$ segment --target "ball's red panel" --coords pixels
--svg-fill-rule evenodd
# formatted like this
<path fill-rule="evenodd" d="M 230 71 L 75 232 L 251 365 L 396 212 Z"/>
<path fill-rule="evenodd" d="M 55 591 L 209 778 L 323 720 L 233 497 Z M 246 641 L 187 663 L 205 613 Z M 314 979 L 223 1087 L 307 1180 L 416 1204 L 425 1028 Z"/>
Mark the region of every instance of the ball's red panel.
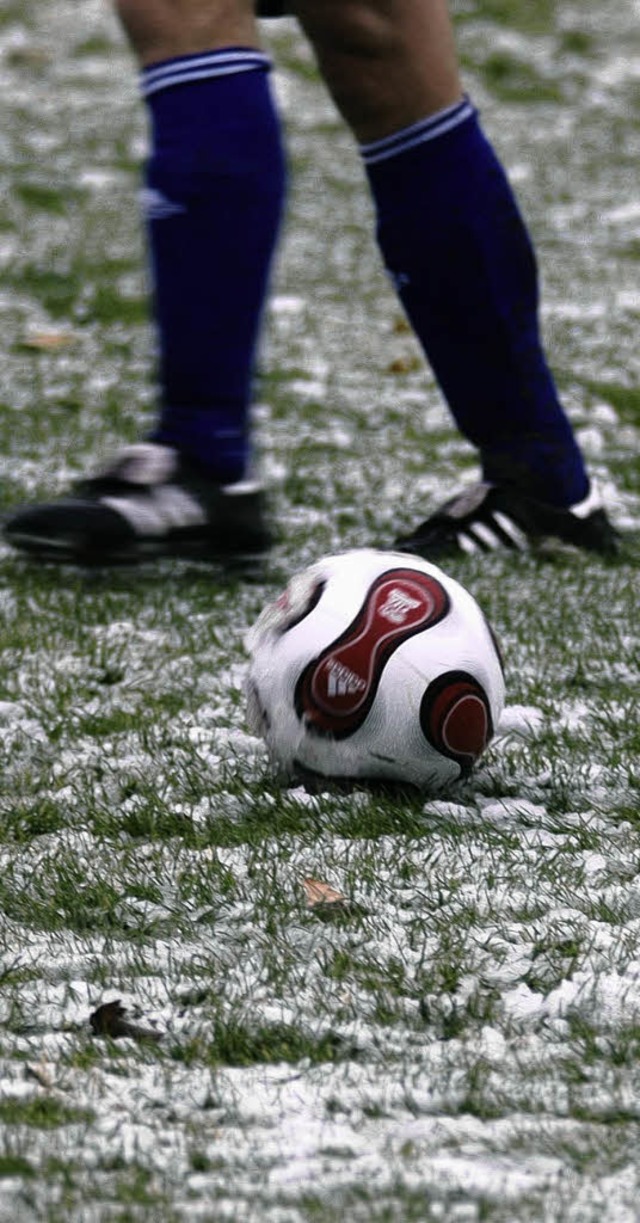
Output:
<path fill-rule="evenodd" d="M 298 682 L 295 695 L 296 711 L 309 727 L 319 734 L 342 738 L 354 733 L 363 723 L 371 706 L 387 661 L 396 649 L 410 637 L 435 625 L 446 615 L 449 607 L 449 597 L 443 586 L 432 576 L 411 569 L 397 568 L 383 573 L 371 584 L 363 605 L 345 632 L 306 667 Z"/>
<path fill-rule="evenodd" d="M 488 697 L 481 685 L 473 676 L 461 671 L 451 671 L 440 676 L 428 686 L 421 703 L 420 721 L 423 732 L 428 741 L 437 751 L 459 763 L 463 772 L 469 772 L 475 761 L 485 750 L 493 735 L 493 728 Z"/>

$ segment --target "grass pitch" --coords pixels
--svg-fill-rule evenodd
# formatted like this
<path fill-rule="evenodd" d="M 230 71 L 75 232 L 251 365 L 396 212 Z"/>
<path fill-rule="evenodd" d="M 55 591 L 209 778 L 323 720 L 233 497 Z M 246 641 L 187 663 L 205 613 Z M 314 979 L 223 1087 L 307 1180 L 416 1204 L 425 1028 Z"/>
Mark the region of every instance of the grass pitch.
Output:
<path fill-rule="evenodd" d="M 638 534 L 640 511 L 638 39 L 632 0 L 584 5 L 484 2 L 456 6 L 467 84 L 510 171 L 539 248 L 548 351 L 589 462 L 626 537 L 625 556 L 613 565 L 589 558 L 459 560 L 450 570 L 478 597 L 503 639 L 510 705 L 499 737 L 472 782 L 439 799 L 282 789 L 244 723 L 242 633 L 291 572 L 324 553 L 366 543 L 383 546 L 473 472 L 473 457 L 454 432 L 378 264 L 362 170 L 293 22 L 268 27 L 293 170 L 290 209 L 262 351 L 255 424 L 281 536 L 267 572 L 249 584 L 199 566 L 173 565 L 91 574 L 37 567 L 2 552 L 0 673 L 0 1219 L 52 1223 L 145 1220 L 395 1221 L 629 1223 L 637 1218 L 640 1099 L 640 916 Z M 135 197 L 146 134 L 131 61 L 103 4 L 22 0 L 0 13 L 0 90 L 3 106 L 0 243 L 3 356 L 0 395 L 3 506 L 61 489 L 149 421 L 153 402 L 143 254 Z M 332 885 L 349 903 L 309 909 L 305 878 Z M 96 1035 L 89 1016 L 119 998 L 127 1014 Z"/>

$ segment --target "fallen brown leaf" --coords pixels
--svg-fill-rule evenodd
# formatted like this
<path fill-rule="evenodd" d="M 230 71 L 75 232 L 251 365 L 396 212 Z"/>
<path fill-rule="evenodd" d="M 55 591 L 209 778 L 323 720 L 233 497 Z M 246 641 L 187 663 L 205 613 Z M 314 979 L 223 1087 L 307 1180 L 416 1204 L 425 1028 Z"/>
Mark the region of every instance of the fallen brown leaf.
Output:
<path fill-rule="evenodd" d="M 95 1035 L 108 1037 L 115 1040 L 121 1037 L 129 1037 L 139 1040 L 161 1041 L 163 1035 L 152 1028 L 148 1028 L 131 1022 L 126 1018 L 127 1010 L 118 999 L 101 1005 L 90 1016 L 90 1025 Z"/>
<path fill-rule="evenodd" d="M 52 1075 L 44 1063 L 27 1063 L 25 1069 L 27 1075 L 33 1078 L 44 1088 L 51 1089 L 55 1083 Z"/>
<path fill-rule="evenodd" d="M 20 47 L 15 47 L 8 52 L 7 59 L 10 65 L 17 67 L 22 67 L 40 69 L 50 63 L 53 58 L 52 54 L 41 47 L 33 46 L 22 46 Z"/>
<path fill-rule="evenodd" d="M 399 357 L 392 360 L 387 367 L 387 372 L 393 374 L 402 374 L 412 372 L 421 368 L 422 364 L 420 360 L 417 356 L 412 356 L 408 357 Z"/>
<path fill-rule="evenodd" d="M 67 349 L 77 343 L 77 338 L 72 332 L 29 332 L 21 342 L 21 346 L 26 349 L 38 351 L 55 351 Z"/>
<path fill-rule="evenodd" d="M 349 902 L 346 896 L 325 882 L 307 877 L 302 880 L 307 902 L 307 907 L 313 909 L 319 906 L 326 907 L 332 905 L 343 907 L 347 906 Z"/>

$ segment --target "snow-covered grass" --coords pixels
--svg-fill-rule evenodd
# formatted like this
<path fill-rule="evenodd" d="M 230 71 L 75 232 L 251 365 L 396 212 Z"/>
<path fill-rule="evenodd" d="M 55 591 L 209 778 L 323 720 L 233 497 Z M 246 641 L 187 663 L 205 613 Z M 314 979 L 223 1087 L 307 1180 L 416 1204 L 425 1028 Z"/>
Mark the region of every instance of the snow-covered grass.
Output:
<path fill-rule="evenodd" d="M 370 232 L 371 210 L 354 147 L 315 77 L 307 49 L 290 21 L 269 28 L 294 172 L 290 212 L 265 332 L 255 420 L 280 538 L 266 570 L 249 581 L 186 563 L 96 574 L 36 567 L 2 551 L 0 675 L 0 1219 L 54 1223 L 141 1220 L 396 1221 L 628 1223 L 637 1218 L 640 1117 L 640 790 L 638 552 L 640 514 L 637 177 L 640 56 L 633 0 L 585 5 L 487 1 L 456 7 L 469 87 L 513 177 L 540 249 L 548 349 L 573 419 L 627 545 L 620 563 L 573 556 L 457 561 L 451 572 L 475 593 L 497 628 L 507 659 L 508 706 L 499 736 L 471 783 L 436 799 L 389 793 L 281 788 L 245 722 L 243 632 L 292 571 L 324 553 L 360 544 L 382 545 L 473 472 L 473 457 L 455 433 L 382 274 Z M 98 0 L 21 0 L 0 13 L 0 144 L 1 494 L 4 506 L 60 488 L 149 420 L 151 351 L 135 194 L 145 135 L 132 66 L 114 22 Z M 102 1004 L 119 999 L 127 1009 L 124 1034 L 97 1035 L 88 1020 Z M 304 879 L 334 886 L 350 903 L 309 908 Z"/>

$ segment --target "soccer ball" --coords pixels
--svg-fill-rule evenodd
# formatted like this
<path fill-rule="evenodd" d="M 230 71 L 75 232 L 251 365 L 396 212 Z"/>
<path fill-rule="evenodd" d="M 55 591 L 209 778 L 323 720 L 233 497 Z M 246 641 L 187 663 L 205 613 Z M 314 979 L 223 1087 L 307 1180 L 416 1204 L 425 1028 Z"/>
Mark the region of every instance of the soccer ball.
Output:
<path fill-rule="evenodd" d="M 329 778 L 389 779 L 435 791 L 469 772 L 493 736 L 504 702 L 503 670 L 495 637 L 476 601 L 463 587 L 431 563 L 403 554 L 365 549 L 324 558 L 294 577 L 276 602 L 266 607 L 247 637 L 250 660 L 247 683 L 248 719 L 251 729 L 264 737 L 274 764 L 287 774 L 310 773 Z"/>

